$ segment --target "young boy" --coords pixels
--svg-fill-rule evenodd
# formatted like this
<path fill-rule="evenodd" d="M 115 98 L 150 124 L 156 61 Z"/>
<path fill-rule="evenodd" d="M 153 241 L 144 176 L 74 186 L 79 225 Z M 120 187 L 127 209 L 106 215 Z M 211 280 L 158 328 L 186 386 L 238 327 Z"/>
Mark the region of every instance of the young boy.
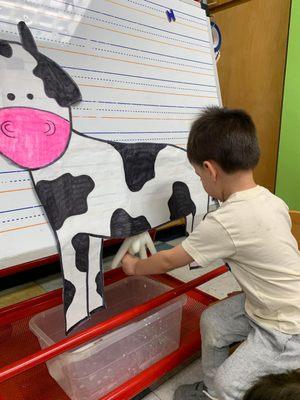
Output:
<path fill-rule="evenodd" d="M 280 374 L 272 374 L 261 377 L 255 384 L 255 385 L 248 390 L 242 400 L 300 400 L 300 370 L 295 370 Z"/>
<path fill-rule="evenodd" d="M 219 209 L 209 214 L 181 245 L 169 250 L 160 252 L 144 261 L 127 254 L 122 261 L 123 270 L 129 275 L 147 275 L 167 272 L 195 261 L 203 267 L 220 258 L 224 259 L 242 288 L 242 293 L 228 298 L 208 308 L 201 316 L 203 382 L 181 386 L 175 391 L 174 400 L 202 400 L 206 399 L 233 400 L 242 399 L 245 392 L 260 376 L 272 373 L 280 373 L 300 367 L 300 254 L 295 240 L 291 233 L 291 224 L 286 204 L 263 187 L 257 186 L 253 178 L 253 169 L 258 164 L 260 154 L 254 125 L 249 115 L 242 111 L 210 107 L 192 125 L 187 148 L 187 155 L 208 194 L 220 200 L 222 204 Z M 230 357 L 229 345 L 240 341 L 244 341 Z"/>

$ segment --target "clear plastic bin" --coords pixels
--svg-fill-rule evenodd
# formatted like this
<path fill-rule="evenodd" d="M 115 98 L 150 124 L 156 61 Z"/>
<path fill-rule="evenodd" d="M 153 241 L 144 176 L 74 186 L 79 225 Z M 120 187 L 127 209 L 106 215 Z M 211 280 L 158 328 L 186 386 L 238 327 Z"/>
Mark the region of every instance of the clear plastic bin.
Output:
<path fill-rule="evenodd" d="M 179 348 L 180 339 L 182 308 L 186 301 L 187 296 L 183 295 L 137 318 L 129 323 L 83 345 L 65 353 L 47 362 L 48 371 L 72 400 L 97 400 L 113 389 Z M 88 322 L 80 326 L 80 330 L 96 324 L 170 290 L 170 287 L 145 277 L 128 277 L 105 288 L 105 295 L 107 308 L 95 313 Z M 41 348 L 45 348 L 65 338 L 63 310 L 62 306 L 57 306 L 33 317 L 29 324 L 30 329 L 38 338 Z M 77 328 L 73 333 L 79 332 Z"/>

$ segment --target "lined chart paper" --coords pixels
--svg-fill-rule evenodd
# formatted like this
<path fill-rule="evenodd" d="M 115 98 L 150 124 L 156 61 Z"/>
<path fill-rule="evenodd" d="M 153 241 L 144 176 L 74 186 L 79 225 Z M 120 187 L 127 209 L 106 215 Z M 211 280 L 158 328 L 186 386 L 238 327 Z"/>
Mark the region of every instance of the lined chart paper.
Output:
<path fill-rule="evenodd" d="M 82 93 L 82 101 L 72 108 L 72 124 L 75 129 L 91 137 L 126 142 L 161 142 L 185 147 L 190 126 L 203 107 L 213 104 L 217 105 L 221 102 L 213 51 L 209 20 L 199 5 L 190 5 L 178 0 L 96 0 L 92 1 L 84 0 L 0 0 L 0 38 L 12 41 L 19 41 L 16 24 L 22 19 L 29 26 L 40 51 L 63 67 L 74 78 Z M 43 209 L 34 193 L 28 172 L 0 157 L 0 269 L 48 256 L 57 252 L 54 238 Z M 8 96 L 0 87 L 0 96 Z M 174 16 L 169 23 L 168 12 Z"/>

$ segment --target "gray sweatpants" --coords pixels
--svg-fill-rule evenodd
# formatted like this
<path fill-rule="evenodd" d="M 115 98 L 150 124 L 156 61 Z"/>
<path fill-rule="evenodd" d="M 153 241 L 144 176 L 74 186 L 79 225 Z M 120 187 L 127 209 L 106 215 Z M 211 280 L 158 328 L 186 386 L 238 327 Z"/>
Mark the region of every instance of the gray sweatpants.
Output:
<path fill-rule="evenodd" d="M 210 307 L 203 312 L 200 323 L 202 340 L 202 360 L 204 380 L 208 393 L 219 400 L 237 400 L 242 399 L 244 393 L 260 376 L 272 373 L 281 373 L 288 370 L 300 368 L 300 335 L 289 335 L 278 331 L 265 329 L 250 320 L 245 313 L 245 294 L 240 294 L 222 301 Z M 229 345 L 240 340 L 244 342 L 229 357 Z"/>

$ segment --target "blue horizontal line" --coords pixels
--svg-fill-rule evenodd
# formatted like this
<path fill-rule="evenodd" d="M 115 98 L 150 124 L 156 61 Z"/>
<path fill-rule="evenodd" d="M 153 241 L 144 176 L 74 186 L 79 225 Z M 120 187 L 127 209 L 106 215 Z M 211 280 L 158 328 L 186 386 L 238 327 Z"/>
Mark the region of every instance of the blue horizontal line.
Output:
<path fill-rule="evenodd" d="M 112 75 L 122 76 L 135 78 L 152 80 L 157 81 L 161 81 L 166 82 L 183 84 L 197 86 L 213 87 L 216 88 L 216 86 L 214 85 L 201 84 L 189 82 L 178 81 L 163 79 L 147 77 L 136 75 L 127 74 L 110 72 L 99 70 L 98 70 L 83 68 L 76 67 L 62 66 L 62 68 L 74 70 L 78 70 L 90 72 L 94 72 Z M 211 77 L 214 78 L 213 74 Z"/>
<path fill-rule="evenodd" d="M 208 65 L 212 65 L 212 63 L 210 63 L 199 61 L 188 59 L 180 57 L 173 56 L 155 52 L 143 50 L 141 49 L 133 48 L 125 46 L 113 44 L 108 42 L 105 42 L 93 39 L 90 39 L 90 41 L 103 44 L 126 49 L 137 51 L 144 53 L 152 54 L 166 57 L 174 59 L 178 59 L 180 60 L 192 62 L 202 64 Z"/>
<path fill-rule="evenodd" d="M 88 132 L 84 132 L 84 134 L 142 134 L 155 134 L 160 133 L 158 134 L 173 133 L 186 133 L 190 131 L 185 130 L 183 131 L 98 131 L 92 132 L 94 131 Z"/>
<path fill-rule="evenodd" d="M 0 211 L 0 214 L 5 213 L 13 212 L 18 211 L 29 209 L 39 208 L 43 206 L 42 205 L 38 205 L 36 206 L 32 206 L 15 209 L 7 210 Z"/>
<path fill-rule="evenodd" d="M 79 39 L 89 41 L 89 39 L 87 39 L 87 38 L 74 35 L 71 35 L 58 32 L 59 35 L 66 36 L 73 38 L 73 37 Z M 35 27 L 34 29 L 36 29 Z M 53 33 L 52 31 L 51 33 Z"/>
<path fill-rule="evenodd" d="M 178 36 L 183 37 L 190 39 L 207 43 L 209 43 L 209 41 L 201 39 L 199 39 L 185 35 L 180 34 L 170 31 L 158 28 L 148 25 L 133 21 L 123 18 L 119 17 L 103 12 L 102 12 L 88 8 L 83 7 L 75 5 L 72 6 L 76 8 L 82 9 L 85 11 L 87 10 L 95 13 L 113 18 L 141 26 L 160 31 Z M 61 4 L 65 4 L 70 5 L 69 3 L 63 2 L 57 0 L 53 0 Z"/>
<path fill-rule="evenodd" d="M 25 172 L 29 172 L 26 170 L 12 170 L 10 171 L 0 171 L 0 174 L 12 173 Z"/>
<path fill-rule="evenodd" d="M 177 108 L 198 109 L 197 110 L 203 109 L 202 108 L 204 107 L 188 106 L 183 106 L 165 105 L 150 104 L 144 103 L 137 103 L 119 102 L 104 101 L 90 100 L 82 100 L 82 102 L 91 103 L 102 103 L 106 104 L 125 105 L 134 105 L 143 106 L 158 107 Z"/>
<path fill-rule="evenodd" d="M 152 88 L 158 88 L 169 89 L 173 90 L 174 89 L 179 90 L 199 92 L 212 93 L 217 95 L 217 94 L 216 90 L 211 90 L 204 88 L 200 89 L 196 88 L 192 88 L 169 86 L 153 84 L 152 82 L 150 83 L 138 82 L 108 78 L 103 78 L 89 77 L 81 75 L 75 75 L 75 74 L 71 76 L 74 78 L 79 78 L 91 80 L 96 81 L 100 81 L 112 83 L 118 83 L 131 85 L 144 86 Z M 173 92 L 169 94 L 178 94 Z M 217 98 L 217 96 L 214 97 Z M 165 92 L 160 92 L 163 93 Z"/>

